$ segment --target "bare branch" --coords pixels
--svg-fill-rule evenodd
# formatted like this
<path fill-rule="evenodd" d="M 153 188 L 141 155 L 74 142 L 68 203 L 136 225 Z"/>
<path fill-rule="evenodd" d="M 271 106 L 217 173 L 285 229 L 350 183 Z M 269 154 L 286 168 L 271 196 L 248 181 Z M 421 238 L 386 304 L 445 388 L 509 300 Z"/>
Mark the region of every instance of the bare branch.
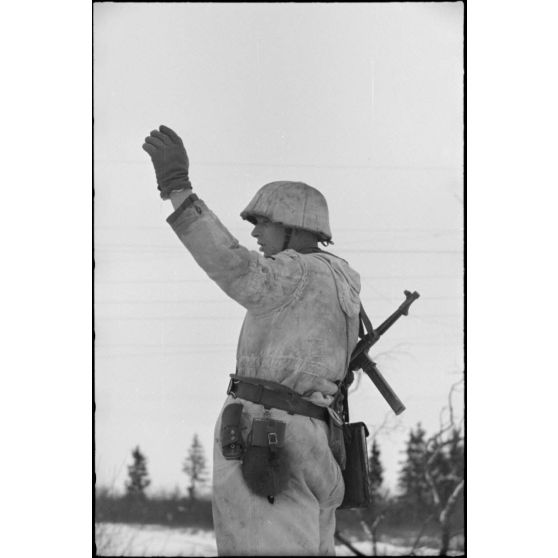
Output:
<path fill-rule="evenodd" d="M 458 475 L 454 470 L 443 475 L 444 481 L 452 481 L 456 483 L 450 496 L 443 502 L 438 482 L 434 477 L 434 463 L 445 447 L 455 444 L 460 444 L 462 440 L 462 428 L 464 416 L 456 423 L 453 398 L 454 394 L 464 382 L 464 377 L 451 386 L 448 396 L 448 406 L 443 408 L 440 413 L 440 430 L 425 440 L 424 469 L 424 478 L 430 490 L 435 508 L 438 520 L 441 526 L 441 542 L 440 555 L 445 555 L 451 538 L 450 533 L 449 520 L 458 499 L 463 490 L 464 484 L 463 475 Z M 413 552 L 422 534 L 422 530 L 411 552 Z M 445 412 L 449 413 L 447 421 L 443 419 Z"/>
<path fill-rule="evenodd" d="M 412 356 L 406 348 L 410 344 L 406 343 L 399 343 L 392 348 L 388 350 L 377 353 L 373 356 L 375 361 L 390 361 L 388 360 L 397 361 L 398 357 L 402 356 L 407 357 Z"/>
<path fill-rule="evenodd" d="M 459 386 L 463 384 L 464 386 L 464 375 L 463 377 L 452 385 L 448 396 L 448 402 L 450 417 L 450 422 L 453 426 L 454 422 L 453 401 L 453 399 L 452 401 L 454 391 L 456 391 L 458 387 Z"/>
<path fill-rule="evenodd" d="M 383 514 L 379 514 L 375 519 L 371 527 L 371 530 L 374 531 L 376 530 L 380 522 L 383 520 L 384 516 Z"/>
<path fill-rule="evenodd" d="M 386 412 L 382 421 L 380 425 L 376 427 L 372 427 L 371 432 L 372 432 L 371 439 L 375 441 L 376 438 L 382 431 L 383 430 L 387 429 L 387 425 L 388 425 L 392 416 L 392 412 Z"/>
<path fill-rule="evenodd" d="M 409 553 L 409 555 L 414 556 L 414 553 L 424 533 L 426 526 L 430 521 L 433 518 L 434 514 L 430 514 L 423 523 Z"/>
<path fill-rule="evenodd" d="M 426 440 L 425 444 L 427 451 L 436 451 L 436 449 L 448 444 L 451 440 L 447 440 L 443 442 L 440 442 L 440 439 L 449 431 L 453 429 L 453 425 L 450 423 L 442 428 L 436 433 Z"/>
<path fill-rule="evenodd" d="M 341 535 L 339 531 L 335 531 L 334 536 L 337 539 L 348 548 L 358 556 L 367 556 L 361 552 L 357 549 L 342 535 Z"/>
<path fill-rule="evenodd" d="M 451 438 L 449 438 L 439 443 L 431 450 L 433 453 L 429 455 L 428 459 L 425 466 L 429 467 L 431 466 L 434 460 L 443 448 L 453 443 L 455 441 Z"/>
<path fill-rule="evenodd" d="M 439 493 L 436 485 L 431 475 L 428 467 L 426 467 L 424 473 L 425 478 L 431 490 L 435 506 L 439 508 L 441 504 Z"/>
<path fill-rule="evenodd" d="M 448 520 L 458 499 L 464 488 L 465 479 L 461 479 L 461 481 L 457 484 L 452 493 L 448 499 L 444 508 L 440 514 L 440 523 L 445 524 Z"/>
<path fill-rule="evenodd" d="M 367 428 L 371 434 L 370 438 L 372 442 L 381 436 L 388 437 L 392 434 L 403 429 L 404 426 L 401 418 L 394 415 L 391 411 L 387 411 L 383 418 L 382 423 L 378 426 L 372 424 L 366 423 Z"/>
<path fill-rule="evenodd" d="M 366 533 L 369 539 L 373 541 L 374 537 L 368 525 L 364 520 L 364 519 L 361 508 L 360 510 L 359 508 L 358 513 L 359 521 L 361 526 Z"/>
<path fill-rule="evenodd" d="M 446 431 L 455 425 L 455 415 L 454 410 L 453 395 L 461 385 L 464 385 L 464 376 L 459 379 L 451 385 L 450 390 L 448 394 L 448 405 L 443 407 L 440 412 L 439 419 L 440 426 L 440 430 Z M 444 418 L 445 412 L 449 415 L 447 424 L 445 423 Z"/>

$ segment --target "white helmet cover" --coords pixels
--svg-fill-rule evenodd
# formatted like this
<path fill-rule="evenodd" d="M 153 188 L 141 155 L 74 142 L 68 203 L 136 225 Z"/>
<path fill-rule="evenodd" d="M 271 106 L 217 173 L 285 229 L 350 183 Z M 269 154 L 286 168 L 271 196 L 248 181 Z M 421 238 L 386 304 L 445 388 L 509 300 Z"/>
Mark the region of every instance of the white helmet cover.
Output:
<path fill-rule="evenodd" d="M 328 209 L 325 197 L 316 189 L 302 182 L 282 181 L 276 181 L 264 185 L 255 195 L 249 204 L 240 214 L 242 218 L 256 224 L 255 216 L 265 217 L 274 222 L 289 227 L 307 230 L 316 233 L 321 242 L 331 242 L 332 235 L 330 230 Z"/>

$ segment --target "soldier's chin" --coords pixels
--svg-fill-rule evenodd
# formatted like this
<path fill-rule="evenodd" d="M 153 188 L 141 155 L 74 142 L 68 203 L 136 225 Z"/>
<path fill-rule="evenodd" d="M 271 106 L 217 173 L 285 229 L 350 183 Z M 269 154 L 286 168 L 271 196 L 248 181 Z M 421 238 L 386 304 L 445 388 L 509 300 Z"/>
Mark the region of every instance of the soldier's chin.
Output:
<path fill-rule="evenodd" d="M 264 257 L 268 257 L 273 256 L 275 252 L 271 251 L 272 250 L 267 249 L 264 247 L 260 247 L 260 249 L 262 252 L 264 256 Z"/>

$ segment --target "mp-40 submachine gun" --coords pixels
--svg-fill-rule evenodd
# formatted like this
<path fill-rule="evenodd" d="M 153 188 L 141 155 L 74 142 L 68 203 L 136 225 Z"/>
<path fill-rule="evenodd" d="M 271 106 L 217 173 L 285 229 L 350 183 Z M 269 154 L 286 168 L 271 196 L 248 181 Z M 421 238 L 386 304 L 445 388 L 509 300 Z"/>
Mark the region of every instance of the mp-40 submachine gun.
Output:
<path fill-rule="evenodd" d="M 344 446 L 342 462 L 343 476 L 345 484 L 345 495 L 341 508 L 347 509 L 368 507 L 370 499 L 369 473 L 368 468 L 368 453 L 366 445 L 366 438 L 369 434 L 365 423 L 361 422 L 349 423 L 348 390 L 354 379 L 354 372 L 361 369 L 373 382 L 397 416 L 405 410 L 405 406 L 398 397 L 378 369 L 375 362 L 368 356 L 368 351 L 395 322 L 402 316 L 408 315 L 409 307 L 419 296 L 418 292 L 404 291 L 405 300 L 392 315 L 387 318 L 381 325 L 374 329 L 362 306 L 360 312 L 359 341 L 351 354 L 347 374 L 339 386 L 339 392 L 333 406 L 336 416 L 341 418 L 340 425 L 343 432 Z"/>
<path fill-rule="evenodd" d="M 347 375 L 341 385 L 343 405 L 343 418 L 348 422 L 347 390 L 354 378 L 354 372 L 361 369 L 370 378 L 397 416 L 406 409 L 404 405 L 378 369 L 376 363 L 368 356 L 368 352 L 371 348 L 394 323 L 402 316 L 407 316 L 411 304 L 420 296 L 418 292 L 412 292 L 405 290 L 405 301 L 380 325 L 375 329 L 361 306 L 360 319 L 360 330 L 359 335 L 360 339 L 351 355 Z"/>

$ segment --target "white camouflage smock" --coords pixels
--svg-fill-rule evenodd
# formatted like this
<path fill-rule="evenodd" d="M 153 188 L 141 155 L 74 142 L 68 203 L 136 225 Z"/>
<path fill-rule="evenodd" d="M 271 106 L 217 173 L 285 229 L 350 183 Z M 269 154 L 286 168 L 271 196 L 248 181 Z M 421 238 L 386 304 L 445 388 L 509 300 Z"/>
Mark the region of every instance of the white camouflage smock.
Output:
<path fill-rule="evenodd" d="M 303 255 L 289 249 L 269 258 L 241 246 L 202 201 L 189 198 L 166 219 L 181 241 L 208 275 L 230 296 L 247 310 L 237 348 L 237 375 L 280 382 L 318 405 L 329 406 L 345 372 L 348 358 L 357 341 L 360 285 L 358 274 L 339 258 L 321 253 Z M 219 555 L 334 555 L 335 509 L 343 502 L 344 486 L 340 469 L 327 443 L 327 424 L 321 420 L 272 409 L 270 417 L 287 422 L 285 444 L 291 457 L 292 473 L 287 490 L 276 496 L 274 504 L 250 492 L 242 478 L 241 462 L 222 458 L 220 443 L 220 416 L 215 429 L 213 484 L 213 513 Z M 263 406 L 241 399 L 235 399 L 243 404 L 242 429 L 244 437 L 250 431 L 252 419 L 264 416 Z M 229 379 L 223 374 L 223 392 Z M 228 395 L 225 406 L 234 400 Z"/>

